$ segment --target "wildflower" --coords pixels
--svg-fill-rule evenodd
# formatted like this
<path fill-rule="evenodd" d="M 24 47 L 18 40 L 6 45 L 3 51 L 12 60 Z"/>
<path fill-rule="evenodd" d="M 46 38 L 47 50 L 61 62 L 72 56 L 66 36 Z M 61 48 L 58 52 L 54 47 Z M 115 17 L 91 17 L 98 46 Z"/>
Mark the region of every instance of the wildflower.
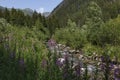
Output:
<path fill-rule="evenodd" d="M 65 59 L 63 58 L 59 58 L 58 60 L 57 58 L 56 64 L 60 67 L 62 67 L 64 64 Z"/>
<path fill-rule="evenodd" d="M 48 41 L 48 47 L 51 47 L 56 46 L 56 41 L 52 39 L 51 39 L 49 40 Z"/>
<path fill-rule="evenodd" d="M 44 58 L 41 62 L 42 69 L 43 67 L 44 69 L 47 65 L 47 60 L 45 59 Z"/>
<path fill-rule="evenodd" d="M 63 79 L 66 80 L 67 80 L 68 77 L 69 79 L 69 73 L 68 68 L 65 67 L 63 70 Z"/>
<path fill-rule="evenodd" d="M 101 56 L 101 61 L 104 62 L 109 62 L 110 61 L 110 57 L 107 55 L 105 56 Z"/>
<path fill-rule="evenodd" d="M 106 64 L 105 63 L 101 63 L 100 66 L 102 71 L 103 69 L 103 72 L 106 68 Z"/>
<path fill-rule="evenodd" d="M 63 68 L 63 76 L 64 80 L 66 80 L 70 75 L 69 73 L 70 69 L 69 71 L 70 67 L 68 59 L 69 56 L 67 55 L 64 56 L 65 61 L 64 62 L 65 66 Z"/>
<path fill-rule="evenodd" d="M 80 64 L 75 67 L 76 76 L 80 76 L 81 72 L 81 68 Z"/>
<path fill-rule="evenodd" d="M 114 67 L 114 64 L 112 63 L 110 63 L 109 68 L 111 71 Z"/>
<path fill-rule="evenodd" d="M 22 58 L 20 58 L 19 63 L 21 67 L 24 67 L 25 66 L 24 59 Z"/>
<path fill-rule="evenodd" d="M 105 60 L 104 56 L 101 56 L 101 61 L 104 62 Z"/>
<path fill-rule="evenodd" d="M 65 61 L 66 60 L 68 60 L 69 56 L 68 54 L 64 54 Z"/>
<path fill-rule="evenodd" d="M 105 63 L 101 63 L 100 67 L 101 65 L 101 70 L 106 71 L 104 70 L 108 70 L 111 71 L 114 67 L 115 66 L 111 63 L 107 64 Z"/>
<path fill-rule="evenodd" d="M 26 69 L 25 65 L 24 58 L 20 58 L 19 61 L 19 69 L 20 73 L 24 74 L 25 72 L 25 67 Z"/>
<path fill-rule="evenodd" d="M 120 80 L 120 68 L 116 68 L 114 71 L 114 79 L 116 80 Z"/>

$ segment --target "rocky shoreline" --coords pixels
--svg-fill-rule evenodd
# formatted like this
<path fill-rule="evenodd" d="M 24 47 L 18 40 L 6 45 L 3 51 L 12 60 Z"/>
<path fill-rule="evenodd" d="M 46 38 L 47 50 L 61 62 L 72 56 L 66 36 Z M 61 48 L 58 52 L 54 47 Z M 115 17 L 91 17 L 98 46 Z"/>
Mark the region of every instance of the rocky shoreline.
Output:
<path fill-rule="evenodd" d="M 102 75 L 104 71 L 102 70 L 104 69 L 101 69 L 106 67 L 106 64 L 108 64 L 108 68 L 110 68 L 112 73 L 112 75 L 114 71 L 118 68 L 120 68 L 120 63 L 113 60 L 110 60 L 108 56 L 108 58 L 101 55 L 99 55 L 95 53 L 94 52 L 92 56 L 85 56 L 83 52 L 84 51 L 78 50 L 74 50 L 67 46 L 66 45 L 58 44 L 53 40 L 50 41 L 47 42 L 48 49 L 52 52 L 50 53 L 54 53 L 57 54 L 58 58 L 59 61 L 61 61 L 59 62 L 63 64 L 66 59 L 66 55 L 68 60 L 68 61 L 71 66 L 72 64 L 72 68 L 74 69 L 78 66 L 82 67 L 81 68 L 80 70 L 83 72 L 85 72 L 86 68 L 87 69 L 89 74 L 93 74 L 96 70 L 96 69 L 100 72 L 98 73 Z M 113 75 L 112 76 L 113 79 Z"/>

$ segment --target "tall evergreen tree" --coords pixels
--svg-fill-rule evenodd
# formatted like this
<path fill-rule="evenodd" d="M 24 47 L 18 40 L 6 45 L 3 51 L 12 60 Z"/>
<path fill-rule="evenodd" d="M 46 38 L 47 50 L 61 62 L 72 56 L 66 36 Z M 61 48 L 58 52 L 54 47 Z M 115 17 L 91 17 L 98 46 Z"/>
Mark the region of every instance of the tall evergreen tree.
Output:
<path fill-rule="evenodd" d="M 32 24 L 34 25 L 36 21 L 38 18 L 38 13 L 35 11 L 34 10 L 32 17 Z"/>
<path fill-rule="evenodd" d="M 16 20 L 16 24 L 19 25 L 25 25 L 25 17 L 24 13 L 20 10 L 18 10 L 16 16 L 17 16 Z"/>
<path fill-rule="evenodd" d="M 0 18 L 4 17 L 3 16 L 3 13 L 1 9 L 0 11 Z"/>
<path fill-rule="evenodd" d="M 17 12 L 16 9 L 12 8 L 10 12 L 10 22 L 11 24 L 15 24 L 16 22 L 17 15 L 16 17 Z"/>
<path fill-rule="evenodd" d="M 3 15 L 5 16 L 3 16 L 9 23 L 10 19 L 10 11 L 6 8 L 5 7 L 4 13 Z"/>
<path fill-rule="evenodd" d="M 26 15 L 25 18 L 25 26 L 30 27 L 28 28 L 32 27 L 32 17 L 28 15 Z"/>
<path fill-rule="evenodd" d="M 51 35 L 53 35 L 56 29 L 56 28 L 60 28 L 60 26 L 58 22 L 58 21 L 55 16 L 53 16 L 47 19 L 47 27 L 49 30 Z"/>

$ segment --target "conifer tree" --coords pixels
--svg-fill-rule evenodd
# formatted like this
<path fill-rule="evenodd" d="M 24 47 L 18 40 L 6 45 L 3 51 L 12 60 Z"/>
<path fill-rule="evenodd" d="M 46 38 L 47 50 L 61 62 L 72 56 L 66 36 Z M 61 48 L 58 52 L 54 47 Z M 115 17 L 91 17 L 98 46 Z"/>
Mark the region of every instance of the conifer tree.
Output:
<path fill-rule="evenodd" d="M 35 11 L 34 10 L 32 17 L 32 24 L 34 25 L 36 21 L 38 18 L 38 13 Z"/>
<path fill-rule="evenodd" d="M 10 14 L 8 9 L 6 7 L 3 15 L 3 16 L 9 23 L 10 20 Z"/>
<path fill-rule="evenodd" d="M 11 24 L 15 24 L 16 22 L 17 15 L 16 17 L 17 12 L 16 9 L 12 8 L 10 12 L 10 22 Z"/>
<path fill-rule="evenodd" d="M 0 11 L 0 18 L 4 17 L 3 16 L 3 13 L 1 9 Z"/>
<path fill-rule="evenodd" d="M 32 26 L 32 20 L 31 16 L 27 15 L 25 17 L 25 26 L 29 27 L 30 29 Z"/>

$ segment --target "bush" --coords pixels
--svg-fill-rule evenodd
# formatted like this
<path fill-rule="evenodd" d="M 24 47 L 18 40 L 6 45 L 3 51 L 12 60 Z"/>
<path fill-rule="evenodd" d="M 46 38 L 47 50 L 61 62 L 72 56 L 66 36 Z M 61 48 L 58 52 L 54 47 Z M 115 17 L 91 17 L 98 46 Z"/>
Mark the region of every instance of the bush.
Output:
<path fill-rule="evenodd" d="M 87 56 L 92 56 L 94 54 L 92 53 L 101 54 L 102 53 L 102 49 L 98 46 L 93 45 L 89 43 L 85 45 L 82 50 L 83 50 L 84 54 Z"/>
<path fill-rule="evenodd" d="M 55 38 L 57 42 L 64 44 L 71 47 L 75 49 L 79 49 L 83 47 L 86 42 L 86 37 L 82 30 L 76 26 L 74 22 L 68 21 L 68 26 L 65 28 L 57 29 L 55 33 L 54 38 Z"/>
<path fill-rule="evenodd" d="M 111 20 L 107 22 L 103 25 L 102 25 L 100 30 L 98 34 L 97 33 L 98 37 L 98 41 L 100 45 L 110 44 L 113 45 L 119 45 L 120 43 L 120 17 L 119 16 L 115 19 Z"/>

